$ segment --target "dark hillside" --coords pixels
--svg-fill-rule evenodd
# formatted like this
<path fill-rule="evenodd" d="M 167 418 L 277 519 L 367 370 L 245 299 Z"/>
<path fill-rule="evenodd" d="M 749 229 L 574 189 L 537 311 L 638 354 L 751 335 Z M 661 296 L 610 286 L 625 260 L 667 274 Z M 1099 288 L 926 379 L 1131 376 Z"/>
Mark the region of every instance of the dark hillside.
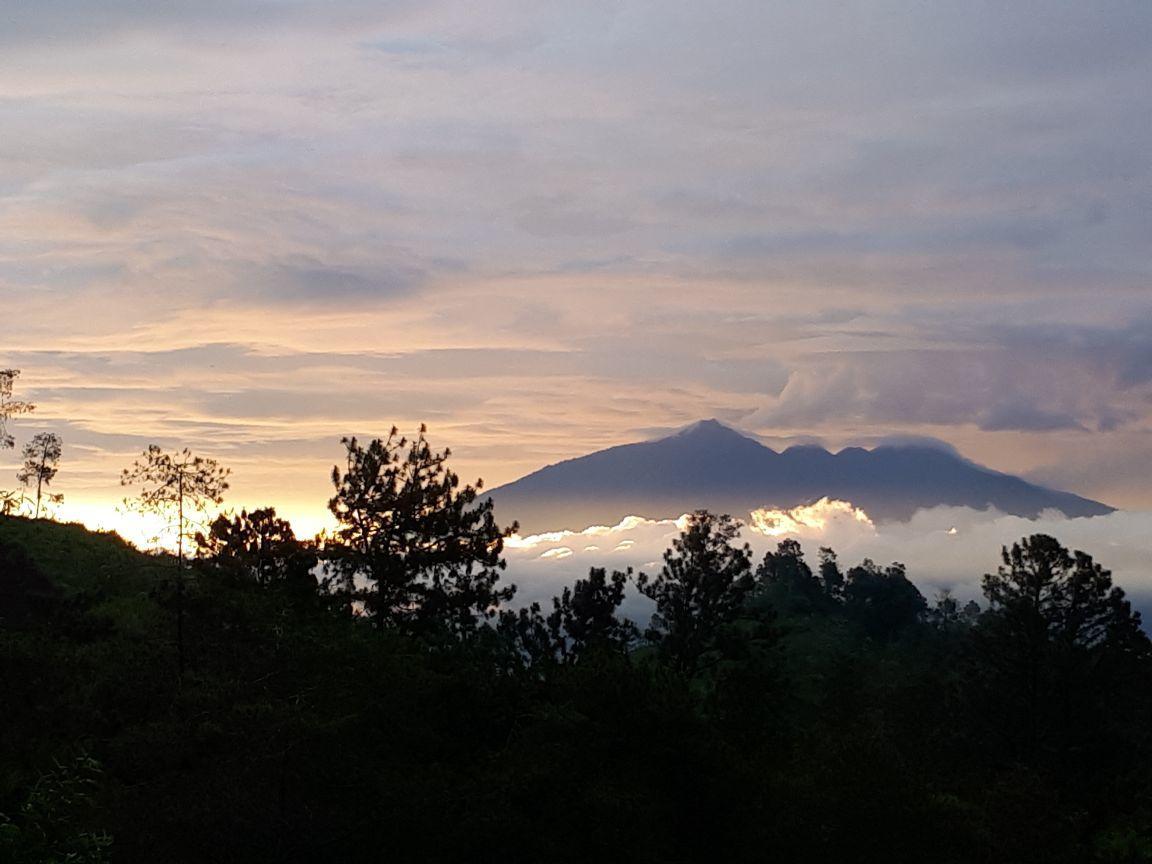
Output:
<path fill-rule="evenodd" d="M 1147 640 L 1101 574 L 1093 614 L 1110 629 L 1106 641 L 1046 640 L 1007 611 L 985 614 L 926 602 L 899 567 L 865 563 L 842 571 L 827 557 L 814 574 L 798 545 L 786 543 L 757 566 L 713 534 L 711 552 L 729 562 L 726 605 L 664 619 L 692 633 L 686 642 L 665 623 L 643 635 L 617 621 L 604 572 L 567 595 L 569 641 L 551 647 L 531 614 L 459 637 L 406 631 L 386 621 L 350 616 L 342 599 L 292 584 L 260 584 L 218 562 L 199 564 L 186 581 L 186 671 L 177 670 L 172 561 L 139 554 L 117 537 L 44 522 L 8 520 L 0 525 L 6 579 L 45 601 L 25 604 L 19 624 L 0 621 L 0 856 L 4 864 L 140 862 L 529 862 L 879 861 L 1126 862 L 1147 860 L 1152 784 L 1152 678 Z M 675 604 L 680 578 L 714 578 L 687 558 L 644 588 Z M 1037 685 L 1030 700 L 1020 699 L 1022 675 Z"/>
<path fill-rule="evenodd" d="M 127 593 L 149 588 L 166 563 L 164 559 L 142 553 L 113 532 L 93 532 L 78 523 L 64 524 L 42 519 L 36 520 L 14 517 L 0 517 L 0 543 L 23 550 L 35 567 L 57 588 L 66 593 L 101 591 L 116 593 Z"/>

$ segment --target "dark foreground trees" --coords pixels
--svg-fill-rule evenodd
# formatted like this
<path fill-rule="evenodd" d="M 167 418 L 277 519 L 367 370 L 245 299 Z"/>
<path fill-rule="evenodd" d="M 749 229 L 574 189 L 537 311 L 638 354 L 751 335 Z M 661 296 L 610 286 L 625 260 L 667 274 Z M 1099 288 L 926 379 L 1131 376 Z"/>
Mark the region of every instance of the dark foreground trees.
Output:
<path fill-rule="evenodd" d="M 270 508 L 220 517 L 202 537 L 187 597 L 188 668 L 178 677 L 165 641 L 171 618 L 157 578 L 171 563 L 134 553 L 115 539 L 45 522 L 0 519 L 0 588 L 6 586 L 3 560 L 40 591 L 0 631 L 0 860 L 67 860 L 74 851 L 119 862 L 596 861 L 1128 862 L 1149 860 L 1152 813 L 1152 666 L 1138 618 L 1102 567 L 1049 538 L 1028 538 L 1007 552 L 1003 570 L 988 577 L 982 614 L 944 597 L 931 610 L 899 564 L 842 566 L 828 549 L 813 567 L 799 543 L 785 539 L 755 572 L 734 520 L 702 512 L 691 516 L 656 575 L 638 578 L 657 611 L 646 639 L 621 614 L 632 574 L 596 569 L 559 594 L 548 610 L 492 608 L 510 593 L 495 581 L 503 535 L 491 510 L 449 478 L 442 454 L 397 440 L 347 446 L 348 469 L 336 472 L 341 531 L 312 573 L 331 567 L 350 584 L 355 616 L 320 583 L 300 578 L 313 553 Z M 469 574 L 486 574 L 474 591 Z"/>
<path fill-rule="evenodd" d="M 988 738 L 1004 759 L 1036 764 L 1061 754 L 1068 770 L 1081 770 L 1083 755 L 1113 748 L 1107 739 L 1116 731 L 1114 721 L 1132 702 L 1133 669 L 1146 666 L 1151 646 L 1123 590 L 1112 584 L 1111 574 L 1086 553 L 1070 551 L 1049 535 L 1032 535 L 1002 551 L 1003 564 L 996 573 L 985 575 L 982 586 L 990 606 L 972 635 L 979 677 L 973 680 L 973 691 L 981 696 L 982 719 L 988 721 Z"/>
<path fill-rule="evenodd" d="M 317 583 L 314 572 L 318 563 L 318 556 L 313 544 L 299 541 L 288 521 L 278 517 L 275 508 L 267 507 L 232 515 L 220 515 L 210 523 L 208 533 L 198 532 L 195 537 L 199 556 L 228 572 L 267 588 L 282 589 L 302 595 L 316 593 Z"/>

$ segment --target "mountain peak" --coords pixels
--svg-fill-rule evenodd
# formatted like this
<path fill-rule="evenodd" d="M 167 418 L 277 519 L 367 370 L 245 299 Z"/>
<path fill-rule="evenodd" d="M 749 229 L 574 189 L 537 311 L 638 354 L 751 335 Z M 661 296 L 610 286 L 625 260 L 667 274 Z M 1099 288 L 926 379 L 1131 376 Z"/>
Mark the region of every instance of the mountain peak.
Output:
<path fill-rule="evenodd" d="M 744 433 L 713 418 L 698 420 L 667 437 L 682 438 L 715 439 L 720 438 L 729 439 L 736 437 L 750 440 L 754 440 Z"/>
<path fill-rule="evenodd" d="M 852 502 L 876 521 L 907 521 L 918 509 L 943 506 L 989 509 L 1030 519 L 1051 508 L 1071 517 L 1111 513 L 1109 506 L 1001 474 L 941 450 L 916 447 L 847 448 L 836 455 L 819 446 L 795 446 L 781 453 L 711 417 L 655 440 L 617 446 L 546 467 L 490 493 L 504 519 L 515 519 L 529 532 L 584 528 L 590 525 L 615 524 L 628 515 L 670 519 L 699 508 L 741 516 L 761 507 L 786 509 L 828 497 Z"/>

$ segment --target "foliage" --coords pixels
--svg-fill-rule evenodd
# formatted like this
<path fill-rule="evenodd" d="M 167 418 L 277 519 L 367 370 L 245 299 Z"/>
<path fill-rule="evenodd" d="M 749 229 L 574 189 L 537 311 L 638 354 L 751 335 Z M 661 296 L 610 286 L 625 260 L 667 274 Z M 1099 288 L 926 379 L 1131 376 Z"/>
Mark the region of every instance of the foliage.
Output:
<path fill-rule="evenodd" d="M 1003 564 L 995 574 L 986 574 L 982 583 L 989 605 L 974 633 L 972 662 L 979 671 L 972 688 L 982 707 L 982 719 L 990 725 L 987 736 L 1004 758 L 1033 763 L 1057 753 L 1067 753 L 1069 765 L 1076 764 L 1105 740 L 1118 712 L 1132 702 L 1131 686 L 1133 670 L 1147 664 L 1152 648 L 1122 589 L 1112 585 L 1111 574 L 1084 552 L 1071 552 L 1049 535 L 1033 535 L 1002 551 Z"/>
<path fill-rule="evenodd" d="M 553 598 L 553 611 L 546 617 L 542 614 L 540 605 L 535 603 L 517 610 L 501 610 L 497 630 L 507 642 L 514 656 L 530 665 L 550 663 L 555 661 L 574 663 L 590 655 L 602 653 L 624 654 L 639 641 L 640 631 L 632 621 L 618 617 L 616 613 L 624 600 L 631 572 L 614 571 L 610 576 L 605 568 L 591 568 L 588 576 L 563 589 L 561 595 Z"/>
<path fill-rule="evenodd" d="M 157 445 L 151 445 L 131 467 L 123 470 L 120 481 L 124 487 L 139 484 L 140 490 L 135 501 L 125 500 L 126 505 L 169 518 L 175 526 L 177 539 L 176 621 L 176 644 L 179 673 L 183 674 L 186 662 L 184 630 L 185 608 L 184 544 L 186 539 L 195 539 L 189 532 L 193 514 L 205 515 L 209 506 L 222 503 L 224 493 L 229 487 L 227 480 L 231 470 L 221 466 L 213 459 L 193 455 L 187 448 L 174 453 L 166 453 Z"/>
<path fill-rule="evenodd" d="M 632 622 L 618 618 L 616 613 L 623 602 L 631 572 L 614 571 L 610 576 L 604 568 L 591 568 L 587 579 L 579 579 L 570 587 L 565 587 L 560 596 L 553 599 L 554 609 L 548 620 L 549 628 L 559 646 L 561 656 L 574 660 L 590 650 L 603 649 L 624 652 L 637 641 L 640 632 Z"/>
<path fill-rule="evenodd" d="M 481 621 L 496 616 L 499 604 L 512 599 L 514 588 L 497 586 L 506 561 L 501 557 L 504 539 L 516 531 L 516 524 L 502 530 L 495 522 L 491 500 L 478 500 L 481 484 L 460 486 L 459 477 L 445 466 L 451 451 L 436 454 L 427 442 L 423 425 L 417 438 L 410 442 L 394 428 L 387 439 L 374 439 L 365 447 L 355 438 L 345 438 L 346 462 L 344 470 L 333 468 L 332 479 L 336 492 L 328 506 L 340 525 L 325 550 L 337 590 L 350 600 L 362 602 L 365 614 L 379 626 L 390 625 L 408 632 L 431 636 L 447 633 L 457 637 L 473 633 Z"/>
<path fill-rule="evenodd" d="M 20 374 L 20 370 L 14 369 L 2 369 L 0 373 L 0 449 L 11 449 L 15 444 L 15 440 L 8 430 L 8 423 L 13 417 L 33 411 L 35 407 L 30 403 L 13 398 L 14 384 Z"/>
<path fill-rule="evenodd" d="M 58 472 L 58 464 L 62 454 L 62 442 L 59 435 L 50 432 L 36 434 L 23 450 L 24 463 L 16 478 L 25 486 L 35 485 L 35 518 L 39 518 L 41 510 L 43 487 L 49 486 Z M 62 495 L 48 495 L 51 502 L 58 503 L 63 500 Z"/>
<path fill-rule="evenodd" d="M 28 501 L 27 496 L 17 490 L 0 490 L 0 515 L 7 516 L 11 516 L 19 514 Z"/>
<path fill-rule="evenodd" d="M 1054 538 L 1046 535 L 1034 535 L 1002 550 L 1003 563 L 996 574 L 986 574 L 982 583 L 992 611 L 1018 637 L 1030 643 L 1051 641 L 1066 647 L 1093 649 L 1107 643 L 1116 643 L 1132 649 L 1142 649 L 1146 641 L 1140 638 L 1140 615 L 1132 611 L 1122 589 L 1113 586 L 1110 573 L 1083 552 L 1071 553 Z"/>
<path fill-rule="evenodd" d="M 712 647 L 723 626 L 736 618 L 753 586 L 750 546 L 737 547 L 732 544 L 739 537 L 740 523 L 726 515 L 715 515 L 705 511 L 698 511 L 689 517 L 686 528 L 664 555 L 664 566 L 654 578 L 642 573 L 636 578 L 639 591 L 656 602 L 656 610 L 646 636 L 660 647 L 678 669 L 687 672 L 692 671 L 703 654 Z"/>
<path fill-rule="evenodd" d="M 831 549 L 812 572 L 798 543 L 782 542 L 754 575 L 735 520 L 697 512 L 668 551 L 660 574 L 635 580 L 658 607 L 646 639 L 619 615 L 630 574 L 596 569 L 555 597 L 547 614 L 537 605 L 490 614 L 500 588 L 439 602 L 424 558 L 464 527 L 499 543 L 490 507 L 462 494 L 438 454 L 392 440 L 362 449 L 352 441 L 334 502 L 344 518 L 324 565 L 358 580 L 366 604 L 387 567 L 405 567 L 399 615 L 349 615 L 303 572 L 313 553 L 270 508 L 221 517 L 199 538 L 201 557 L 183 594 L 172 595 L 172 557 L 142 555 L 115 536 L 39 520 L 0 517 L 0 601 L 22 611 L 0 625 L 0 861 L 210 862 L 535 861 L 734 862 L 856 860 L 896 862 L 1127 862 L 1148 860 L 1152 791 L 1152 652 L 1127 599 L 1092 557 L 1033 536 L 1006 551 L 1004 567 L 985 578 L 986 612 L 943 594 L 930 609 L 901 566 L 864 562 L 843 572 Z M 172 662 L 172 614 L 185 615 L 187 670 Z M 465 574 L 499 570 L 490 552 L 479 562 L 450 558 Z"/>
<path fill-rule="evenodd" d="M 755 578 L 760 591 L 766 595 L 774 606 L 790 613 L 810 613 L 838 595 L 829 593 L 823 578 L 816 576 L 806 562 L 800 544 L 797 540 L 789 538 L 779 542 L 775 552 L 768 551 L 756 571 Z M 835 568 L 835 556 L 832 552 L 831 566 Z M 822 560 L 822 573 L 827 563 Z"/>
<path fill-rule="evenodd" d="M 861 564 L 849 570 L 844 590 L 846 607 L 862 624 L 869 635 L 882 641 L 889 641 L 922 621 L 927 613 L 927 601 L 907 577 L 904 566 L 896 562 L 883 569 L 867 558 Z"/>
<path fill-rule="evenodd" d="M 210 524 L 208 534 L 197 533 L 195 538 L 200 556 L 213 564 L 265 587 L 284 587 L 305 592 L 313 592 L 317 583 L 312 573 L 317 564 L 317 555 L 314 549 L 298 540 L 289 522 L 277 517 L 274 507 L 251 510 L 230 517 L 221 514 Z"/>
<path fill-rule="evenodd" d="M 151 445 L 131 467 L 123 470 L 121 476 L 121 486 L 140 485 L 140 490 L 136 498 L 125 502 L 128 506 L 165 516 L 175 525 L 178 545 L 178 559 L 183 562 L 184 539 L 195 539 L 188 526 L 194 514 L 204 515 L 210 505 L 218 505 L 222 502 L 224 493 L 229 487 L 227 478 L 231 472 L 210 458 L 195 456 L 186 448 L 173 453 L 166 453 L 157 445 Z"/>
<path fill-rule="evenodd" d="M 83 824 L 93 807 L 102 771 L 99 762 L 83 753 L 65 764 L 56 761 L 51 769 L 38 778 L 13 819 L 0 812 L 0 858 L 11 864 L 101 864 L 111 860 L 108 853 L 113 840 L 105 831 L 93 830 Z"/>

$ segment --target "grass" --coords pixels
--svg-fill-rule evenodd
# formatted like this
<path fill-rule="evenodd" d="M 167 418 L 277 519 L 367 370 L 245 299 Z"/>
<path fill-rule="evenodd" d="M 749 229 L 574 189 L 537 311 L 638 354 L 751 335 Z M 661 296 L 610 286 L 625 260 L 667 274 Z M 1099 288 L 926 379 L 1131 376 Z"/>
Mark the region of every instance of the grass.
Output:
<path fill-rule="evenodd" d="M 96 593 L 108 596 L 134 594 L 149 590 L 174 567 L 170 556 L 158 556 L 142 553 L 114 532 L 95 532 L 78 523 L 60 523 L 44 519 L 5 516 L 0 518 L 0 542 L 22 547 L 43 574 L 67 595 Z"/>

